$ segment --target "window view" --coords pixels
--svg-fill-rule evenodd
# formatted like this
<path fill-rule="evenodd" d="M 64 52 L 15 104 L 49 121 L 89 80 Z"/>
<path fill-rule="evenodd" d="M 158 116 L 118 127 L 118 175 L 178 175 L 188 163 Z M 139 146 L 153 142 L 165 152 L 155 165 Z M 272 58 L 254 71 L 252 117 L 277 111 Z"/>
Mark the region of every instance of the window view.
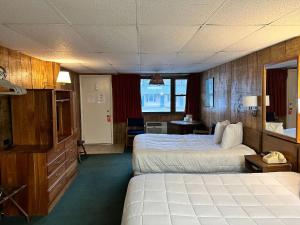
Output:
<path fill-rule="evenodd" d="M 186 79 L 176 79 L 175 82 L 175 111 L 178 112 L 184 112 L 185 110 L 186 99 L 187 81 Z"/>
<path fill-rule="evenodd" d="M 141 94 L 142 112 L 171 112 L 171 80 L 169 79 L 164 79 L 164 85 L 159 86 L 155 85 L 149 85 L 149 83 L 150 79 L 141 79 Z"/>

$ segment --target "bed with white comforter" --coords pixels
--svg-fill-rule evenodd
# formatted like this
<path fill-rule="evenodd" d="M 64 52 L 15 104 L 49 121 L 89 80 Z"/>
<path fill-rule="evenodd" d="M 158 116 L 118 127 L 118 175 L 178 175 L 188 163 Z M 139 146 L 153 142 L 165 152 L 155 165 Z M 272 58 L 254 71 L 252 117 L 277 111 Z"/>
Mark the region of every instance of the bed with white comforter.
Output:
<path fill-rule="evenodd" d="M 133 147 L 133 168 L 135 175 L 139 174 L 150 173 L 202 173 L 225 172 L 240 172 L 244 170 L 244 155 L 249 155 L 256 154 L 254 150 L 242 144 L 229 149 L 222 149 L 220 145 L 213 142 L 213 135 L 180 135 L 158 134 L 143 134 L 135 136 Z"/>
<path fill-rule="evenodd" d="M 129 184 L 123 212 L 122 225 L 300 225 L 300 203 L 299 194 L 300 174 L 292 172 L 278 172 L 280 173 L 232 174 L 220 174 L 216 175 L 210 174 L 195 175 L 191 174 L 149 174 L 137 176 L 132 178 Z"/>

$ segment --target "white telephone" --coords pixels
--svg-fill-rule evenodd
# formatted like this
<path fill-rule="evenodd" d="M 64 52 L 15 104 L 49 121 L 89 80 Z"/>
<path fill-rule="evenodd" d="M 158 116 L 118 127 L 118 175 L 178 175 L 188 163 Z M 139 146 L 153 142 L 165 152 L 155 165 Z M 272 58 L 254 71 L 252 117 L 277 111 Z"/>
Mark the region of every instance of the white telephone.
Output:
<path fill-rule="evenodd" d="M 263 161 L 268 164 L 281 163 L 286 163 L 287 161 L 283 154 L 279 152 L 275 151 L 273 151 L 263 157 Z"/>

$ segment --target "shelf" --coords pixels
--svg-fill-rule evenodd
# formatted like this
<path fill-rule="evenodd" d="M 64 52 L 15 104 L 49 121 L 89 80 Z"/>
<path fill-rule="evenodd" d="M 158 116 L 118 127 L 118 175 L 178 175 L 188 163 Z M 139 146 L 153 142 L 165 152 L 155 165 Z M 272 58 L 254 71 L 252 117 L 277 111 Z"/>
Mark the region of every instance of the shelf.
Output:
<path fill-rule="evenodd" d="M 56 102 L 69 102 L 71 100 L 69 99 L 56 99 Z"/>

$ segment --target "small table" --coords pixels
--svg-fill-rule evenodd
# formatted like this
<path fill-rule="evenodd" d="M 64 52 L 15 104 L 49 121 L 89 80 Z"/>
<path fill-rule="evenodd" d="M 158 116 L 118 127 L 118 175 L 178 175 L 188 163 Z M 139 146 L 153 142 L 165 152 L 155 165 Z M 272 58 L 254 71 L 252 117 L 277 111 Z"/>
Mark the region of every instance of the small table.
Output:
<path fill-rule="evenodd" d="M 287 171 L 291 171 L 292 169 L 292 164 L 288 162 L 286 163 L 266 164 L 268 163 L 263 162 L 262 157 L 259 155 L 245 155 L 245 166 L 249 173 L 250 172 L 254 173 L 257 172 L 274 172 Z"/>
<path fill-rule="evenodd" d="M 203 123 L 199 121 L 195 121 L 189 122 L 181 120 L 177 120 L 179 121 L 170 121 L 169 123 L 172 125 L 179 127 L 181 135 L 182 134 L 193 134 L 193 130 L 195 129 L 203 126 Z"/>

